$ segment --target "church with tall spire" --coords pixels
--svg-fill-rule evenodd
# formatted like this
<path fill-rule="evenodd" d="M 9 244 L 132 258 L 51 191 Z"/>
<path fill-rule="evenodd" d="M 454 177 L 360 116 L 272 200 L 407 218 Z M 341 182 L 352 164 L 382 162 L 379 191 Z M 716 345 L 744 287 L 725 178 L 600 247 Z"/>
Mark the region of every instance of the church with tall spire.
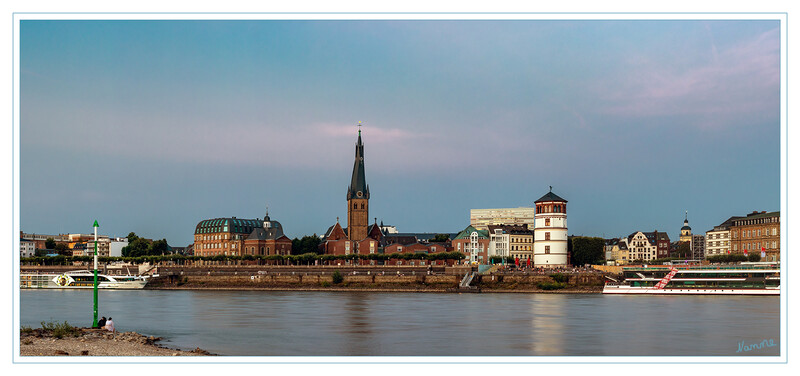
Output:
<path fill-rule="evenodd" d="M 364 147 L 361 136 L 360 121 L 359 124 L 358 137 L 355 149 L 355 157 L 351 180 L 350 184 L 347 191 L 348 217 L 348 239 L 353 240 L 360 240 L 366 238 L 368 233 L 369 217 L 369 202 L 370 192 L 365 178 L 364 155 Z"/>
<path fill-rule="evenodd" d="M 320 246 L 321 251 L 326 254 L 349 254 L 353 253 L 364 254 L 377 252 L 383 235 L 377 223 L 369 224 L 369 207 L 370 191 L 365 177 L 364 146 L 361 135 L 361 122 L 359 122 L 358 138 L 355 147 L 355 155 L 353 169 L 346 196 L 347 204 L 347 227 L 343 228 L 340 224 L 337 216 L 337 222 L 326 231 Z"/>

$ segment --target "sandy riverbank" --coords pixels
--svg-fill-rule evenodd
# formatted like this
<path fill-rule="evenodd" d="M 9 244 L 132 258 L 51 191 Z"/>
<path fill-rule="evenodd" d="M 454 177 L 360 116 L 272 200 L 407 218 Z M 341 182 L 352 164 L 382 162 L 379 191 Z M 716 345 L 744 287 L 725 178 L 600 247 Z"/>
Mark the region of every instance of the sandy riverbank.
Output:
<path fill-rule="evenodd" d="M 135 332 L 111 333 L 103 330 L 83 328 L 78 328 L 73 336 L 65 336 L 61 338 L 55 338 L 50 331 L 42 329 L 25 330 L 20 332 L 20 356 L 27 356 L 166 356 L 200 356 L 212 354 L 198 348 L 191 351 L 184 351 L 166 348 L 157 344 L 161 338 L 155 337 L 148 337 Z"/>

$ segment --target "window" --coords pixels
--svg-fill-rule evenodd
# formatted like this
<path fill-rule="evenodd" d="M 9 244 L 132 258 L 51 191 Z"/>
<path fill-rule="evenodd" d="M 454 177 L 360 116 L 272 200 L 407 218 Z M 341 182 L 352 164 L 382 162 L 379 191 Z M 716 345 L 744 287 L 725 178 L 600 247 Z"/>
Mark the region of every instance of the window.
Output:
<path fill-rule="evenodd" d="M 550 226 L 550 219 L 548 218 L 546 219 L 545 220 L 545 226 Z"/>
<path fill-rule="evenodd" d="M 545 246 L 545 254 L 549 254 L 550 252 L 550 246 Z"/>
<path fill-rule="evenodd" d="M 550 232 L 545 232 L 545 240 L 550 240 Z"/>
<path fill-rule="evenodd" d="M 357 209 L 357 205 L 355 202 L 353 205 L 353 209 Z"/>
<path fill-rule="evenodd" d="M 365 204 L 363 203 L 361 203 L 361 209 L 364 209 L 365 208 Z"/>

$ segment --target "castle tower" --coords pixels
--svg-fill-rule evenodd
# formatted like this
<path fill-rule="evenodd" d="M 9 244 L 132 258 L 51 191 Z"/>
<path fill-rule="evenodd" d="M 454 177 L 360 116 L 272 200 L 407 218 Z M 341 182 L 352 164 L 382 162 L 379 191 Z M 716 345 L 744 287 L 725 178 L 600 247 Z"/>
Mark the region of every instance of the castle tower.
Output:
<path fill-rule="evenodd" d="M 679 240 L 681 242 L 691 242 L 692 240 L 692 236 L 691 227 L 689 226 L 688 217 L 688 212 L 687 210 L 685 220 L 682 228 L 681 229 Z"/>
<path fill-rule="evenodd" d="M 568 261 L 567 227 L 566 200 L 552 193 L 552 186 L 550 192 L 535 201 L 534 228 L 534 259 L 533 261 L 535 266 L 556 266 L 567 265 Z"/>
<path fill-rule="evenodd" d="M 366 238 L 368 234 L 369 200 L 370 195 L 368 186 L 365 179 L 364 156 L 364 148 L 361 138 L 360 121 L 359 123 L 358 139 L 355 149 L 355 158 L 353 171 L 350 185 L 347 192 L 348 212 L 348 226 L 347 231 L 349 240 L 357 241 Z"/>

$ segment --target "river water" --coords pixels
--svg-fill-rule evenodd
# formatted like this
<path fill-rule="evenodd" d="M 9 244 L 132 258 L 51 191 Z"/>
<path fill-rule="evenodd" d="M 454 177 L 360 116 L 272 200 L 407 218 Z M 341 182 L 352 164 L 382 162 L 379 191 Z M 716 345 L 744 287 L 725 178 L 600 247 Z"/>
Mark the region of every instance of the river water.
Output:
<path fill-rule="evenodd" d="M 613 296 L 598 294 L 530 294 L 496 293 L 467 294 L 333 292 L 101 290 L 99 294 L 99 315 L 113 318 L 117 329 L 164 337 L 162 344 L 174 348 L 191 349 L 198 347 L 220 355 L 251 356 L 645 356 L 749 356 L 779 355 L 779 298 L 751 296 Z M 21 290 L 19 312 L 21 325 L 38 329 L 43 321 L 66 321 L 75 326 L 91 326 L 93 298 L 92 290 Z M 747 345 L 772 339 L 776 346 L 737 352 L 742 342 Z"/>

